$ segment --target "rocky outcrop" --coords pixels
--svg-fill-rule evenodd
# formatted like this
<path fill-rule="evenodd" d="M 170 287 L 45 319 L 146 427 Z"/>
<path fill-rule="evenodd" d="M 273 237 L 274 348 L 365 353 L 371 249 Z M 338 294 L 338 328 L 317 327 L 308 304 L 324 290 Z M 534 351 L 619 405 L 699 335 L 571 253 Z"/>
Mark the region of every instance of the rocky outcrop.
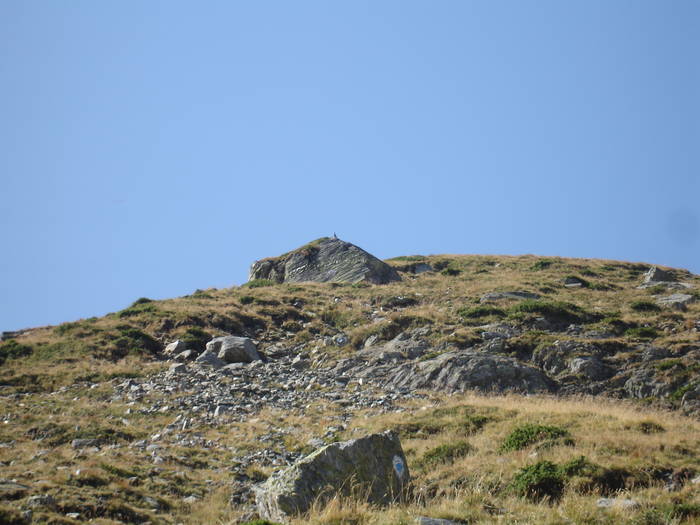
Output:
<path fill-rule="evenodd" d="M 674 309 L 684 311 L 687 309 L 687 305 L 694 301 L 695 298 L 689 294 L 676 293 L 669 296 L 662 297 L 658 298 L 656 302 L 660 306 Z"/>
<path fill-rule="evenodd" d="M 387 372 L 385 386 L 393 388 L 422 389 L 430 389 L 454 392 L 474 389 L 489 391 L 545 392 L 554 391 L 557 385 L 540 371 L 532 367 L 521 364 L 513 358 L 491 355 L 473 351 L 450 351 L 435 358 L 392 367 Z"/>
<path fill-rule="evenodd" d="M 285 282 L 363 282 L 379 284 L 402 280 L 395 269 L 355 245 L 336 238 L 322 238 L 281 256 L 257 261 L 251 266 L 248 280 L 265 279 L 280 283 Z"/>
<path fill-rule="evenodd" d="M 643 282 L 638 288 L 642 289 L 660 286 L 662 286 L 668 289 L 678 289 L 680 290 L 692 288 L 691 284 L 679 282 L 677 280 L 671 272 L 662 270 L 656 266 L 652 266 L 644 275 Z"/>
<path fill-rule="evenodd" d="M 339 494 L 347 496 L 351 495 L 362 498 L 372 504 L 388 504 L 401 499 L 405 496 L 410 478 L 408 468 L 398 435 L 391 431 L 343 442 L 334 443 L 320 449 L 286 469 L 273 475 L 260 487 L 256 489 L 256 500 L 258 512 L 263 519 L 286 522 L 291 517 L 307 511 L 317 501 L 323 502 Z"/>

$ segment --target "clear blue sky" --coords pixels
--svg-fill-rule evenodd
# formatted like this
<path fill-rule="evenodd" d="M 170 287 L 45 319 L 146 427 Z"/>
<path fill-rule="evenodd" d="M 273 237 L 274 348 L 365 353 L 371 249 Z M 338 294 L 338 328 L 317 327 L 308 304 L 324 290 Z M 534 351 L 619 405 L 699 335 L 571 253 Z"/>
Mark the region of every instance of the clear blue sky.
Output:
<path fill-rule="evenodd" d="M 382 258 L 413 253 L 537 254 L 641 261 L 700 270 L 700 2 L 693 0 L 337 1 L 182 1 L 6 0 L 0 2 L 0 330 L 56 323 L 119 310 L 141 296 L 164 298 L 188 294 L 196 289 L 245 283 L 249 263 L 334 232 Z"/>

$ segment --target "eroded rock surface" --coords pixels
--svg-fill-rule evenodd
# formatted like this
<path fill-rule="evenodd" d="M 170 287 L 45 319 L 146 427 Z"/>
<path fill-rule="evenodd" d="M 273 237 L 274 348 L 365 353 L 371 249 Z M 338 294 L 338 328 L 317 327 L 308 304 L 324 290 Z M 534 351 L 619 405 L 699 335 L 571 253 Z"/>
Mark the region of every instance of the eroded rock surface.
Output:
<path fill-rule="evenodd" d="M 394 281 L 400 281 L 401 278 L 395 269 L 353 244 L 336 238 L 323 238 L 281 256 L 257 261 L 250 267 L 249 280 L 266 279 L 281 283 L 288 282 L 366 282 L 376 284 L 383 284 Z"/>

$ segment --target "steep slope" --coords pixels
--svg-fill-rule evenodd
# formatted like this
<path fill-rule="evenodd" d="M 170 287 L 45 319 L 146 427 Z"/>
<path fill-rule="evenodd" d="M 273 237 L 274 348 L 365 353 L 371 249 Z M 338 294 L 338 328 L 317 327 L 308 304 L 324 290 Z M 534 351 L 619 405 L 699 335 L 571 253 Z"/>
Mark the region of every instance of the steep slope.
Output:
<path fill-rule="evenodd" d="M 387 262 L 403 279 L 377 287 L 366 282 L 284 283 L 255 279 L 243 286 L 219 290 L 199 290 L 185 297 L 160 301 L 141 298 L 123 310 L 102 317 L 27 330 L 0 344 L 0 411 L 6 423 L 0 427 L 0 456 L 6 481 L 0 482 L 0 520 L 31 510 L 36 522 L 77 523 L 98 517 L 105 523 L 223 522 L 250 512 L 250 489 L 276 469 L 325 442 L 389 428 L 399 429 L 422 503 L 385 513 L 355 506 L 319 511 L 306 522 L 331 522 L 340 515 L 369 523 L 399 523 L 418 512 L 488 524 L 495 509 L 505 509 L 511 521 L 555 521 L 563 512 L 575 522 L 640 523 L 644 513 L 654 513 L 669 522 L 691 522 L 700 512 L 695 478 L 700 469 L 697 416 L 700 408 L 700 278 L 683 270 L 612 261 L 555 258 L 445 255 L 401 257 Z M 518 471 L 540 460 L 558 465 L 555 478 L 566 491 L 549 516 L 546 506 L 512 495 Z M 249 338 L 263 359 L 215 368 L 192 361 L 212 338 L 229 334 Z M 551 443 L 527 445 L 528 455 L 500 447 L 513 428 L 534 422 L 566 431 Z M 623 488 L 645 503 L 638 508 L 605 516 L 595 509 L 596 494 L 613 494 Z M 508 392 L 542 393 L 562 397 L 497 397 Z M 571 400 L 569 394 L 603 396 L 595 402 Z M 491 507 L 465 508 L 465 501 L 488 501 Z M 588 462 L 568 466 L 566 457 L 583 455 Z M 164 353 L 166 345 L 177 340 L 179 356 Z M 486 397 L 460 393 L 479 389 Z"/>

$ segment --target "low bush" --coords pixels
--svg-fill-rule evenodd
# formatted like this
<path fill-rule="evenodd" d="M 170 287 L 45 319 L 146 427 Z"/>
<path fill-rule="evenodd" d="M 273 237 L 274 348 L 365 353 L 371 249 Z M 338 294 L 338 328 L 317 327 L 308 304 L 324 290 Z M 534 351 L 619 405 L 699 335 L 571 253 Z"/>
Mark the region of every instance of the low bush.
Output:
<path fill-rule="evenodd" d="M 515 316 L 526 314 L 535 314 L 544 316 L 554 320 L 570 323 L 580 322 L 591 319 L 593 316 L 587 313 L 577 305 L 570 303 L 558 301 L 534 300 L 525 300 L 509 308 L 509 313 Z"/>
<path fill-rule="evenodd" d="M 552 426 L 533 424 L 528 423 L 517 427 L 505 438 L 500 448 L 500 452 L 507 452 L 520 450 L 530 445 L 548 440 L 552 440 L 569 437 L 569 432 L 563 428 Z"/>
<path fill-rule="evenodd" d="M 0 366 L 8 359 L 13 359 L 30 355 L 34 352 L 31 346 L 18 343 L 15 339 L 11 339 L 0 344 Z"/>
<path fill-rule="evenodd" d="M 634 339 L 654 339 L 658 337 L 658 333 L 656 329 L 652 327 L 636 327 L 627 329 L 624 333 L 625 336 Z"/>
<path fill-rule="evenodd" d="M 468 455 L 473 449 L 473 448 L 468 442 L 461 440 L 451 443 L 444 444 L 429 450 L 423 456 L 421 463 L 425 465 L 452 462 L 461 457 Z"/>
<path fill-rule="evenodd" d="M 185 333 L 180 339 L 185 343 L 186 343 L 187 347 L 200 352 L 204 350 L 207 344 L 212 338 L 211 334 L 199 327 L 195 326 L 187 329 Z"/>
<path fill-rule="evenodd" d="M 554 261 L 550 259 L 540 259 L 531 266 L 530 269 L 534 271 L 538 271 L 546 269 L 550 267 L 554 264 Z"/>
<path fill-rule="evenodd" d="M 565 484 L 564 477 L 557 465 L 549 461 L 541 461 L 536 464 L 524 467 L 519 470 L 514 477 L 510 485 L 513 491 L 518 495 L 535 501 L 539 501 L 546 498 L 555 501 L 559 499 L 563 492 Z"/>
<path fill-rule="evenodd" d="M 631 309 L 638 312 L 657 312 L 662 309 L 656 304 L 652 302 L 648 301 L 641 300 L 637 300 L 630 304 Z"/>
<path fill-rule="evenodd" d="M 476 306 L 474 307 L 464 307 L 457 310 L 458 315 L 464 318 L 470 319 L 481 318 L 490 316 L 505 317 L 506 313 L 501 309 L 495 307 L 489 306 Z"/>

